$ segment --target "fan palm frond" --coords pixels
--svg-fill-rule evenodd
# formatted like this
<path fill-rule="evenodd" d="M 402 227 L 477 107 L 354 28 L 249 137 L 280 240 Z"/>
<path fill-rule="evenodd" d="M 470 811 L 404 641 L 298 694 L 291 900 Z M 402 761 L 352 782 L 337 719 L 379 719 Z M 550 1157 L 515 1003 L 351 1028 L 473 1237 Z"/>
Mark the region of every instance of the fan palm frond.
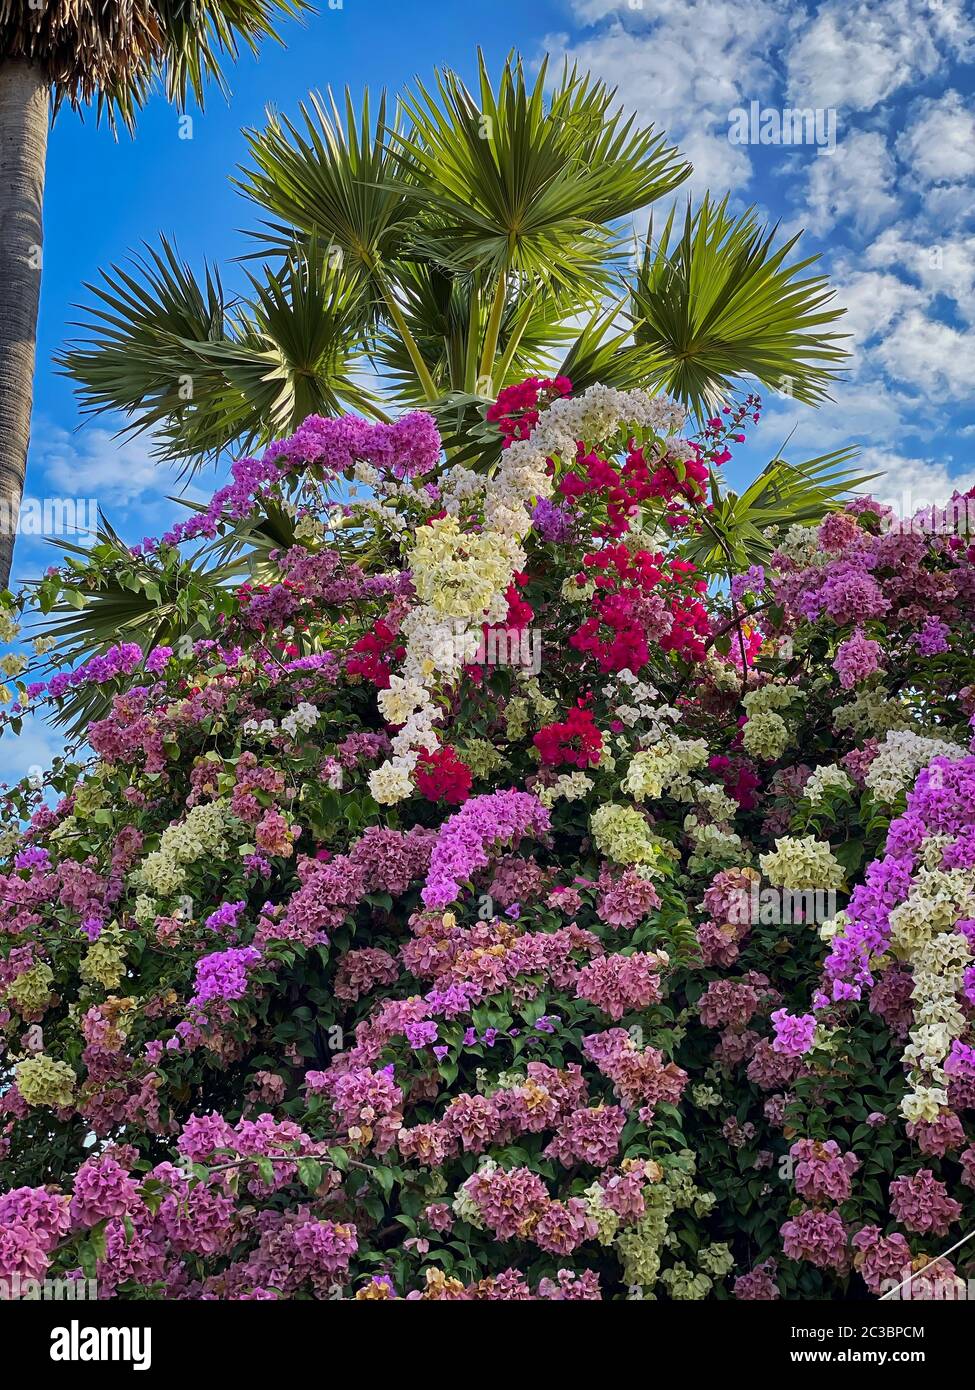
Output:
<path fill-rule="evenodd" d="M 407 196 L 408 180 L 387 148 L 386 94 L 381 94 L 374 122 L 367 89 L 357 113 L 350 91 L 346 90 L 344 116 L 331 89 L 323 96 L 314 92 L 299 108 L 300 119 L 297 123 L 271 112 L 264 130 L 246 130 L 244 134 L 253 165 L 241 168 L 235 186 L 276 220 L 254 235 L 268 248 L 288 252 L 296 238 L 316 237 L 339 260 L 348 274 L 370 281 L 376 298 L 382 297 L 378 282 L 383 267 L 400 254 L 417 215 Z"/>
<path fill-rule="evenodd" d="M 174 557 L 165 563 L 135 555 L 104 516 L 100 516 L 93 544 L 84 547 L 70 541 L 51 540 L 62 553 L 67 582 L 58 601 L 45 611 L 45 618 L 31 636 L 55 639 L 49 667 L 72 667 L 121 643 L 137 643 L 146 654 L 161 645 L 175 646 L 181 637 L 202 637 L 214 631 L 220 614 L 229 610 L 231 570 L 212 563 L 208 555 Z M 52 720 L 73 738 L 82 735 L 90 721 L 104 716 L 114 693 L 113 686 L 87 682 L 65 694 Z M 72 576 L 84 582 L 71 584 Z"/>
<path fill-rule="evenodd" d="M 770 462 L 743 492 L 721 491 L 717 478 L 712 478 L 712 501 L 706 525 L 698 535 L 687 538 L 681 549 L 707 575 L 743 571 L 754 564 L 767 562 L 782 533 L 791 525 L 814 525 L 842 504 L 843 498 L 878 475 L 861 473 L 850 465 L 859 450 L 849 446 L 793 465 L 778 456 Z"/>
<path fill-rule="evenodd" d="M 478 54 L 478 95 L 473 95 L 454 71 L 439 71 L 434 94 L 418 79 L 401 103 L 412 124 L 408 132 L 390 131 L 390 144 L 411 181 L 410 195 L 436 219 L 422 247 L 446 256 L 448 264 L 479 269 L 498 282 L 513 271 L 544 280 L 552 289 L 590 292 L 605 279 L 607 257 L 617 243 L 605 224 L 673 190 L 690 171 L 652 128 L 641 129 L 610 110 L 613 95 L 605 86 L 567 71 L 549 104 L 544 96 L 548 65 L 542 63 L 533 87 L 527 86 L 520 58 L 508 58 L 495 91 L 482 54 Z"/>
<path fill-rule="evenodd" d="M 158 76 L 162 78 L 169 98 L 183 108 L 190 94 L 202 108 L 209 81 L 226 92 L 223 70 L 227 60 L 235 61 L 242 46 L 254 53 L 264 38 L 279 39 L 274 23 L 278 17 L 298 16 L 310 9 L 309 0 L 157 0 L 44 0 L 44 4 L 21 0 L 0 0 L 0 53 L 6 59 L 24 58 L 41 65 L 52 83 L 55 112 L 64 102 L 76 109 L 95 102 L 100 116 L 104 114 L 111 125 L 133 126 L 137 112 L 144 105 Z"/>
<path fill-rule="evenodd" d="M 495 362 L 490 377 L 480 378 L 480 355 L 490 304 L 480 274 L 451 274 L 432 261 L 400 266 L 400 287 L 404 319 L 429 368 L 440 395 L 459 392 L 478 393 L 493 398 L 503 386 L 532 374 L 545 374 L 552 369 L 554 348 L 573 337 L 573 329 L 563 321 L 560 305 L 543 284 L 525 285 L 520 295 L 508 297 L 500 321 Z M 431 407 L 418 388 L 410 354 L 400 335 L 387 327 L 377 332 L 370 351 L 392 395 L 399 403 Z"/>
<path fill-rule="evenodd" d="M 673 210 L 655 244 L 652 225 L 631 297 L 635 341 L 657 355 L 652 381 L 700 416 L 712 412 L 729 394 L 735 380 L 748 376 L 810 404 L 822 401 L 848 354 L 839 344 L 843 336 L 826 330 L 845 312 L 830 305 L 834 296 L 824 276 L 801 276 L 818 258 L 786 261 L 800 234 L 773 250 L 776 229 L 761 227 L 750 209 L 735 220 L 727 211 L 727 198 L 716 205 L 707 196 L 695 214 L 688 204 L 682 235 L 672 247 Z"/>
<path fill-rule="evenodd" d="M 342 273 L 314 240 L 305 250 L 293 250 L 277 271 L 266 267 L 263 281 L 251 275 L 252 297 L 228 304 L 217 273 L 206 268 L 202 286 L 164 238 L 160 249 L 135 262 L 135 273 L 114 266 L 102 275 L 102 283 L 87 287 L 94 298 L 80 326 L 88 337 L 65 347 L 55 360 L 78 385 L 82 409 L 89 414 L 119 413 L 127 419 L 122 435 L 151 434 L 153 453 L 162 460 L 180 462 L 189 474 L 226 451 L 245 450 L 295 428 L 309 413 L 333 413 L 349 406 L 374 415 L 380 413 L 371 394 L 355 377 L 366 307 L 361 288 Z"/>

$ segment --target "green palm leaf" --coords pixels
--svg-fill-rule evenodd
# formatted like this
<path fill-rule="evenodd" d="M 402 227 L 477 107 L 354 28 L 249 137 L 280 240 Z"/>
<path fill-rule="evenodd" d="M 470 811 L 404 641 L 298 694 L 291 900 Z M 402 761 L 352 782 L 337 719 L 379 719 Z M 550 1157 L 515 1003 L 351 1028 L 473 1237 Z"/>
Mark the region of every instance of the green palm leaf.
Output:
<path fill-rule="evenodd" d="M 221 92 L 228 94 L 223 68 L 228 58 L 236 62 L 242 44 L 250 53 L 257 53 L 261 39 L 270 38 L 281 42 L 273 22 L 276 15 L 298 16 L 311 10 L 310 0 L 192 0 L 157 0 L 156 7 L 166 55 L 164 73 L 168 98 L 184 106 L 189 92 L 201 107 L 207 83 L 212 80 Z"/>
<path fill-rule="evenodd" d="M 827 398 L 827 388 L 847 354 L 838 344 L 843 335 L 823 331 L 845 311 L 828 306 L 834 297 L 824 276 L 799 277 L 818 257 L 786 263 L 799 234 L 774 251 L 775 229 L 760 228 L 751 210 L 734 219 L 727 213 L 727 198 L 717 206 L 707 196 L 695 214 L 688 205 L 682 237 L 671 247 L 672 211 L 657 245 L 652 242 L 652 225 L 632 295 L 635 340 L 657 354 L 653 382 L 700 415 L 712 412 L 728 395 L 735 379 L 747 375 L 810 404 Z"/>
<path fill-rule="evenodd" d="M 617 243 L 605 224 L 673 190 L 691 170 L 652 128 L 640 129 L 610 110 L 613 92 L 567 69 L 549 104 L 545 101 L 546 63 L 542 64 L 532 89 L 526 83 L 521 59 L 508 58 L 496 91 L 479 52 L 479 86 L 476 98 L 452 70 L 438 72 L 435 95 L 418 81 L 402 102 L 413 127 L 407 132 L 390 131 L 390 142 L 411 182 L 410 195 L 435 221 L 419 241 L 424 253 L 442 257 L 446 265 L 480 269 L 495 280 L 517 271 L 542 280 L 553 290 L 588 293 L 605 279 L 607 259 Z"/>
<path fill-rule="evenodd" d="M 454 274 L 432 261 L 399 266 L 399 289 L 404 319 L 441 395 L 478 392 L 480 354 L 490 307 L 481 274 Z M 490 379 L 479 382 L 486 396 L 493 397 L 506 384 L 552 370 L 552 349 L 573 336 L 573 330 L 565 324 L 559 304 L 540 283 L 506 300 L 499 325 L 496 361 Z M 433 408 L 420 391 L 407 346 L 396 331 L 384 326 L 376 332 L 369 352 L 394 398 L 400 403 Z"/>
<path fill-rule="evenodd" d="M 80 326 L 89 337 L 66 347 L 55 360 L 78 385 L 82 408 L 87 414 L 120 413 L 128 419 L 121 435 L 151 434 L 153 453 L 163 461 L 179 461 L 188 473 L 228 451 L 245 450 L 295 428 L 309 413 L 335 413 L 349 407 L 375 415 L 380 413 L 371 394 L 355 378 L 367 305 L 360 287 L 333 266 L 331 258 L 314 239 L 304 251 L 293 250 L 277 272 L 265 267 L 263 282 L 251 275 L 252 296 L 228 305 L 217 273 L 206 268 L 202 287 L 165 238 L 160 249 L 135 262 L 136 275 L 113 266 L 98 285 L 87 287 L 95 298 Z"/>
<path fill-rule="evenodd" d="M 841 504 L 843 497 L 870 481 L 877 474 L 863 474 L 848 466 L 859 451 L 850 446 L 794 465 L 779 457 L 773 459 L 740 495 L 733 491 L 721 492 L 718 478 L 712 475 L 712 503 L 704 529 L 698 535 L 688 537 L 681 549 L 687 557 L 708 575 L 742 571 L 754 564 L 767 562 L 782 532 L 792 525 L 815 525 Z"/>
<path fill-rule="evenodd" d="M 656 366 L 654 350 L 634 342 L 630 329 L 621 329 L 619 319 L 625 300 L 619 300 L 594 311 L 572 343 L 557 369 L 558 374 L 566 376 L 572 383 L 574 392 L 578 394 L 596 383 L 622 390 L 646 386 Z"/>
<path fill-rule="evenodd" d="M 189 366 L 193 358 L 180 345 L 186 342 L 201 344 L 226 341 L 227 304 L 218 271 L 204 265 L 204 284 L 199 284 L 174 247 L 163 236 L 160 251 L 147 248 L 147 256 L 133 258 L 133 273 L 115 265 L 101 273 L 101 284 L 85 284 L 95 303 L 83 309 L 88 318 L 75 326 L 91 335 L 85 344 L 69 344 L 54 358 L 76 383 L 82 411 L 96 415 L 109 410 L 138 415 L 139 423 L 133 430 L 152 429 L 160 421 L 184 411 L 180 368 Z"/>
<path fill-rule="evenodd" d="M 51 620 L 41 623 L 31 635 L 55 638 L 49 668 L 74 666 L 120 643 L 138 643 L 146 653 L 161 645 L 175 646 L 181 637 L 198 638 L 213 632 L 218 615 L 226 610 L 229 598 L 227 583 L 234 577 L 231 568 L 215 566 L 206 551 L 193 558 L 181 556 L 164 563 L 135 555 L 106 519 L 101 515 L 93 545 L 83 547 L 68 541 L 51 541 L 64 554 L 66 573 L 79 581 L 68 585 L 59 600 L 46 610 Z M 114 693 L 112 687 L 89 682 L 67 693 L 52 721 L 74 737 L 82 735 L 90 721 L 104 716 Z"/>
<path fill-rule="evenodd" d="M 213 452 L 211 441 L 222 437 L 247 450 L 293 431 L 309 414 L 338 414 L 350 408 L 374 416 L 382 414 L 373 395 L 355 378 L 366 308 L 361 287 L 340 272 L 334 271 L 313 240 L 306 250 L 293 252 L 278 272 L 264 266 L 264 280 L 251 276 L 252 294 L 235 315 L 234 340 L 199 346 L 200 358 L 217 373 L 212 406 L 224 415 L 223 424 L 209 419 L 197 452 Z"/>
<path fill-rule="evenodd" d="M 358 114 L 346 89 L 344 119 L 331 89 L 325 97 L 312 93 L 307 104 L 299 105 L 300 123 L 270 113 L 265 129 L 244 131 L 253 167 L 241 169 L 242 178 L 233 181 L 244 194 L 277 219 L 255 234 L 269 248 L 288 253 L 296 238 L 315 237 L 339 257 L 347 274 L 369 281 L 375 298 L 381 298 L 380 270 L 399 255 L 415 222 L 415 209 L 407 198 L 408 178 L 387 149 L 386 95 L 381 93 L 375 123 L 371 116 L 369 93 L 365 91 Z"/>

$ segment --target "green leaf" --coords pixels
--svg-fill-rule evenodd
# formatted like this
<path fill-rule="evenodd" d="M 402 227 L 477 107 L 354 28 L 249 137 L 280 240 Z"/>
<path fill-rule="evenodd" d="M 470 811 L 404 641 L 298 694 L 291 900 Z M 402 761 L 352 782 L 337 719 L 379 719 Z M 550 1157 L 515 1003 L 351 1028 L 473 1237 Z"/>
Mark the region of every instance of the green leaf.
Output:
<path fill-rule="evenodd" d="M 322 1165 L 318 1160 L 310 1158 L 301 1158 L 298 1163 L 297 1168 L 299 1179 L 309 1191 L 314 1192 L 320 1187 L 323 1180 L 324 1171 Z"/>
<path fill-rule="evenodd" d="M 727 210 L 727 198 L 717 205 L 707 195 L 695 213 L 688 203 L 682 236 L 672 245 L 673 209 L 658 241 L 654 242 L 652 221 L 632 297 L 635 341 L 657 355 L 654 384 L 677 398 L 699 417 L 711 413 L 727 398 L 735 378 L 752 377 L 803 402 L 819 404 L 848 354 L 839 344 L 843 335 L 826 331 L 845 311 L 830 304 L 834 296 L 824 276 L 801 276 L 819 257 L 786 262 L 800 234 L 773 250 L 776 229 L 760 226 L 751 208 L 733 220 Z"/>

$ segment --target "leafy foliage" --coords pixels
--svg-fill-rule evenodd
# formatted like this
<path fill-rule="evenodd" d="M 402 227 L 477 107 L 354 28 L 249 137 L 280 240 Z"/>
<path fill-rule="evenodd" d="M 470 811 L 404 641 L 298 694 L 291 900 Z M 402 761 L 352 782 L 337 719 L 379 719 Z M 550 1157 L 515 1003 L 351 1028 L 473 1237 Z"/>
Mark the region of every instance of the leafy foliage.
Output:
<path fill-rule="evenodd" d="M 672 245 L 673 210 L 655 243 L 651 226 L 632 295 L 635 340 L 655 352 L 657 363 L 653 383 L 700 413 L 711 411 L 723 401 L 735 378 L 749 376 L 807 403 L 819 403 L 845 354 L 838 334 L 826 331 L 844 311 L 829 305 L 834 296 L 823 276 L 800 277 L 817 257 L 789 263 L 786 257 L 799 240 L 799 233 L 774 250 L 775 229 L 761 228 L 750 210 L 734 220 L 727 212 L 727 199 L 716 205 L 707 197 L 695 213 L 688 204 L 681 237 Z"/>

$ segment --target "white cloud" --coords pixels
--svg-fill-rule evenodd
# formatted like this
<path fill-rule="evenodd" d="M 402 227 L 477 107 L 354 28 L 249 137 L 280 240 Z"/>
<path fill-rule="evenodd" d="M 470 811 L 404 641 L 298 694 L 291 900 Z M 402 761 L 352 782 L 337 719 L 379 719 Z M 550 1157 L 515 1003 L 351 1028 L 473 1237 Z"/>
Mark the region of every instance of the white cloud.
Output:
<path fill-rule="evenodd" d="M 866 260 L 870 265 L 886 269 L 901 268 L 918 281 L 928 301 L 941 294 L 954 302 L 962 316 L 969 322 L 975 321 L 975 235 L 936 234 L 927 238 L 916 232 L 909 236 L 898 226 L 885 230 L 865 251 Z"/>
<path fill-rule="evenodd" d="M 929 298 L 921 289 L 906 282 L 897 275 L 876 270 L 852 271 L 841 265 L 830 282 L 836 289 L 837 302 L 848 311 L 838 325 L 840 331 L 852 335 L 845 347 L 854 354 L 854 367 L 862 366 L 866 357 L 867 346 L 876 336 L 884 332 L 909 309 L 923 307 Z"/>
<path fill-rule="evenodd" d="M 729 143 L 729 113 L 735 108 L 772 96 L 777 80 L 773 58 L 775 45 L 784 38 L 789 22 L 772 0 L 647 0 L 641 9 L 607 0 L 573 0 L 572 16 L 582 24 L 601 26 L 573 42 L 564 35 L 550 35 L 543 44 L 555 56 L 563 54 L 619 89 L 621 103 L 667 130 L 696 168 L 684 190 L 699 194 L 709 187 L 722 191 L 742 187 L 750 180 L 752 167 L 747 148 Z"/>
<path fill-rule="evenodd" d="M 176 466 L 157 464 L 151 456 L 148 437 L 122 442 L 106 428 L 86 426 L 73 433 L 40 416 L 33 424 L 22 516 L 24 524 L 15 549 L 14 573 L 18 583 L 35 577 L 62 557 L 51 551 L 49 539 L 84 545 L 92 542 L 100 511 L 128 542 L 135 543 L 147 535 L 157 536 L 190 514 L 170 498 L 181 497 L 194 502 L 205 502 L 224 479 L 224 473 L 209 475 L 200 486 L 179 478 Z"/>
<path fill-rule="evenodd" d="M 881 0 L 865 0 L 852 5 L 847 0 L 821 5 L 809 24 L 800 29 L 787 57 L 788 97 L 800 106 L 835 107 L 855 111 L 869 111 L 901 89 L 937 72 L 945 53 L 963 54 L 971 41 L 973 24 L 965 12 L 967 0 Z"/>
<path fill-rule="evenodd" d="M 787 457 L 804 455 L 810 457 L 859 441 L 873 445 L 891 443 L 903 439 L 906 429 L 925 419 L 926 411 L 916 398 L 885 383 L 882 378 L 875 376 L 869 379 L 837 382 L 831 390 L 834 400 L 815 408 L 778 396 L 769 396 L 761 423 L 753 440 L 770 457 L 788 437 Z"/>
<path fill-rule="evenodd" d="M 865 472 L 884 474 L 865 488 L 881 501 L 894 508 L 900 516 L 910 516 L 923 507 L 945 504 L 955 490 L 964 491 L 975 485 L 975 470 L 968 470 L 952 475 L 941 460 L 909 457 L 896 452 L 866 447 L 858 460 Z"/>
<path fill-rule="evenodd" d="M 952 184 L 934 185 L 925 190 L 923 214 L 932 227 L 940 231 L 969 224 L 971 215 L 973 198 L 970 184 Z"/>
<path fill-rule="evenodd" d="M 919 232 L 896 226 L 885 229 L 862 253 L 867 270 L 853 269 L 849 259 L 839 260 L 835 282 L 839 301 L 849 308 L 843 325 L 853 334 L 854 371 L 875 371 L 878 366 L 914 392 L 930 395 L 938 411 L 946 401 L 967 398 L 975 386 L 975 327 L 958 326 L 937 314 L 938 299 L 951 300 L 964 324 L 975 325 L 975 236 L 945 235 L 928 240 Z"/>
<path fill-rule="evenodd" d="M 939 100 L 925 99 L 919 102 L 917 119 L 897 139 L 897 153 L 911 168 L 916 177 L 926 184 L 949 184 L 961 182 L 975 176 L 975 114 L 957 91 L 949 91 Z"/>
<path fill-rule="evenodd" d="M 975 330 L 960 331 L 949 324 L 929 317 L 917 310 L 912 310 L 903 316 L 875 350 L 879 360 L 891 375 L 923 392 L 936 401 L 966 398 L 975 390 Z"/>
<path fill-rule="evenodd" d="M 627 11 L 634 22 L 638 22 L 645 17 L 649 21 L 649 13 L 644 10 L 642 0 L 637 0 L 633 5 L 627 0 L 572 0 L 571 8 L 575 19 L 581 24 L 592 25 L 605 18 L 612 16 L 619 16 L 623 11 Z"/>
<path fill-rule="evenodd" d="M 64 739 L 59 733 L 46 725 L 39 716 L 27 715 L 24 719 L 21 733 L 15 736 L 8 731 L 0 740 L 0 780 L 10 785 L 38 769 L 45 771 L 49 769 L 55 756 L 63 755 L 65 750 Z"/>
<path fill-rule="evenodd" d="M 108 429 L 89 425 L 75 434 L 42 420 L 35 424 L 31 445 L 28 492 L 36 493 L 42 474 L 46 489 L 59 495 L 82 498 L 95 497 L 102 505 L 126 506 L 145 497 L 146 493 L 170 494 L 176 485 L 175 472 L 155 462 L 150 455 L 150 441 L 145 437 L 124 441 L 117 440 Z"/>
<path fill-rule="evenodd" d="M 848 220 L 862 233 L 870 233 L 897 212 L 899 202 L 894 192 L 895 166 L 883 136 L 879 132 L 855 130 L 840 140 L 833 154 L 822 153 L 810 164 L 806 188 L 804 214 L 808 228 L 819 235 L 826 233 L 838 222 Z"/>

